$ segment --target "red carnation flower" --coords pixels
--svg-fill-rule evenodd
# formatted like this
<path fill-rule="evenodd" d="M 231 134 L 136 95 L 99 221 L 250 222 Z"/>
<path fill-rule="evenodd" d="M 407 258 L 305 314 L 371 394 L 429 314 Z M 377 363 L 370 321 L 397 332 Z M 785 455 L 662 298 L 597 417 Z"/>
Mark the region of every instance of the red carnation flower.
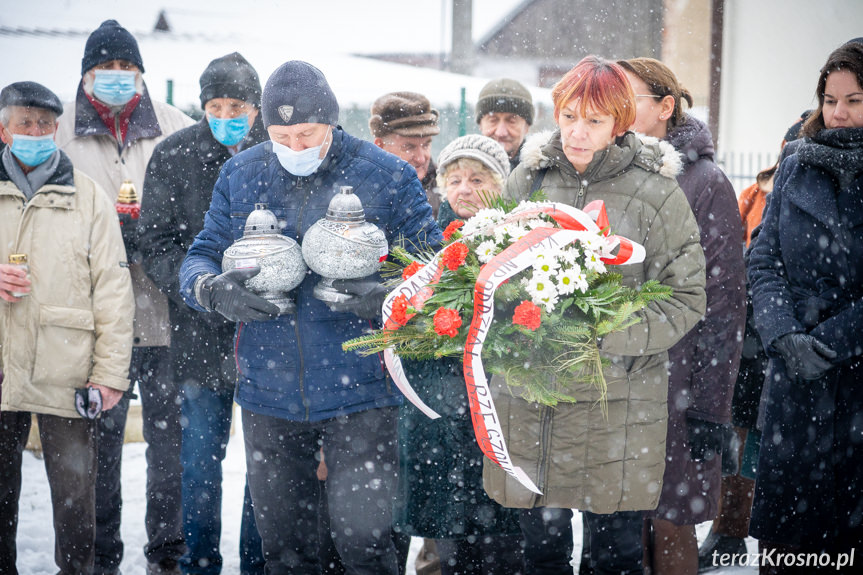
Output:
<path fill-rule="evenodd" d="M 534 332 L 541 324 L 541 309 L 530 301 L 525 300 L 515 308 L 512 322 L 515 324 L 523 326 Z"/>
<path fill-rule="evenodd" d="M 402 278 L 405 280 L 417 273 L 424 266 L 415 261 L 403 269 Z"/>
<path fill-rule="evenodd" d="M 445 249 L 442 257 L 442 261 L 445 266 L 452 271 L 456 270 L 464 263 L 469 250 L 467 246 L 463 243 L 458 242 L 452 244 Z"/>
<path fill-rule="evenodd" d="M 406 324 L 408 320 L 407 313 L 408 301 L 406 296 L 403 294 L 394 298 L 392 305 L 392 313 L 391 317 L 393 321 L 402 326 Z"/>
<path fill-rule="evenodd" d="M 461 220 L 454 220 L 449 224 L 443 232 L 443 236 L 446 241 L 450 241 L 451 237 L 455 231 L 463 226 L 464 222 Z"/>
<path fill-rule="evenodd" d="M 462 326 L 462 321 L 460 315 L 456 310 L 447 308 L 439 308 L 434 315 L 433 321 L 435 332 L 439 335 L 446 335 L 452 338 L 458 334 L 458 329 Z"/>

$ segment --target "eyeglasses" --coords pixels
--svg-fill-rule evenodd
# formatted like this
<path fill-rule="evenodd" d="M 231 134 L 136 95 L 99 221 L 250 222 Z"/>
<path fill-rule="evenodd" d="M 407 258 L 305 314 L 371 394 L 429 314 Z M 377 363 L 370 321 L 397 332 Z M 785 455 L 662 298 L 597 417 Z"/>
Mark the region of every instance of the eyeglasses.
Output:
<path fill-rule="evenodd" d="M 662 96 L 653 94 L 636 94 L 635 97 L 638 98 L 657 98 L 661 100 Z"/>

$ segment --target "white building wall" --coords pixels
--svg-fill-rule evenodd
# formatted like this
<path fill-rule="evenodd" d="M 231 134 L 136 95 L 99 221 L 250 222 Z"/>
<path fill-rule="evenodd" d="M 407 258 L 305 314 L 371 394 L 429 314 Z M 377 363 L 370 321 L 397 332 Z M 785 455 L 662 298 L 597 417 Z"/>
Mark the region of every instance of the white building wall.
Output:
<path fill-rule="evenodd" d="M 721 152 L 776 154 L 785 131 L 802 112 L 817 105 L 814 95 L 820 69 L 832 50 L 850 39 L 863 36 L 863 0 L 725 0 L 719 148 Z"/>

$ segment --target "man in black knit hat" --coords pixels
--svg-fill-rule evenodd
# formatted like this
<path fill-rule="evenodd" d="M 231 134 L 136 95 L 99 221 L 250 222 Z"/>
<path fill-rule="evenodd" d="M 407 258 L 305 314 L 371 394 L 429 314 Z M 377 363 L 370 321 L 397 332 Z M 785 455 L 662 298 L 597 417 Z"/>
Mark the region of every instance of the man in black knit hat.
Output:
<path fill-rule="evenodd" d="M 117 202 L 120 189 L 128 180 L 141 197 L 146 167 L 155 146 L 171 133 L 194 122 L 184 114 L 168 104 L 151 99 L 143 80 L 144 66 L 136 39 L 115 20 L 106 20 L 87 39 L 82 60 L 82 76 L 75 102 L 66 105 L 57 133 L 57 144 L 72 160 L 75 166 L 94 179 L 113 202 Z M 176 561 L 184 554 L 181 506 L 180 421 L 177 383 L 170 377 L 168 355 L 170 336 L 167 299 L 144 273 L 136 245 L 137 205 L 120 202 L 118 207 L 135 295 L 134 344 L 129 376 L 140 392 L 144 437 L 147 442 L 147 501 L 146 528 L 148 540 L 144 550 L 148 565 L 148 574 L 180 575 Z M 98 419 L 99 438 L 97 483 L 100 494 L 96 501 L 97 529 L 95 575 L 113 575 L 118 573 L 123 554 L 121 531 L 121 458 L 130 393 L 112 410 Z"/>
<path fill-rule="evenodd" d="M 222 466 L 231 429 L 234 385 L 236 381 L 233 346 L 235 324 L 218 315 L 199 313 L 187 307 L 179 294 L 179 268 L 196 235 L 203 227 L 205 214 L 210 204 L 213 188 L 222 165 L 234 155 L 267 139 L 260 114 L 261 86 L 256 70 L 237 52 L 212 60 L 200 77 L 200 99 L 205 115 L 197 124 L 174 133 L 156 146 L 147 169 L 138 241 L 144 271 L 168 298 L 172 335 L 169 352 L 173 380 L 181 385 L 182 409 L 183 521 L 188 552 L 180 561 L 185 573 L 212 575 L 220 573 L 222 564 L 220 549 L 222 498 Z M 260 538 L 255 525 L 249 492 L 246 487 L 240 535 L 240 567 L 242 575 L 262 575 L 264 571 Z"/>

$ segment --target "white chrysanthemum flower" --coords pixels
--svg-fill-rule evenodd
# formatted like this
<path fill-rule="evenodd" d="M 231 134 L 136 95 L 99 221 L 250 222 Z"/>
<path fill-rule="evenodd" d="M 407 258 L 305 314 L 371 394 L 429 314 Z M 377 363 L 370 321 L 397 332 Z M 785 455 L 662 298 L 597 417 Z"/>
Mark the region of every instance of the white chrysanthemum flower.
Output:
<path fill-rule="evenodd" d="M 557 292 L 553 294 L 542 298 L 538 301 L 532 302 L 536 305 L 543 305 L 545 308 L 547 313 L 552 313 L 555 309 L 559 299 Z"/>
<path fill-rule="evenodd" d="M 574 277 L 575 288 L 579 291 L 583 293 L 587 291 L 589 287 L 586 274 L 583 271 L 579 271 Z"/>
<path fill-rule="evenodd" d="M 526 227 L 531 230 L 538 228 L 547 228 L 556 227 L 552 223 L 545 220 L 539 219 L 531 219 L 524 223 Z"/>
<path fill-rule="evenodd" d="M 557 295 L 557 290 L 552 279 L 549 275 L 541 273 L 535 271 L 530 278 L 527 278 L 526 289 L 534 304 L 539 305 L 546 299 Z"/>
<path fill-rule="evenodd" d="M 494 240 L 489 239 L 489 240 L 484 241 L 478 245 L 475 251 L 478 259 L 481 263 L 487 263 L 496 255 L 497 249 L 497 245 Z"/>
<path fill-rule="evenodd" d="M 585 251 L 585 267 L 590 270 L 600 273 L 604 273 L 606 270 L 605 264 L 600 259 L 600 254 L 596 252 L 592 251 Z"/>
<path fill-rule="evenodd" d="M 519 213 L 549 206 L 551 204 L 548 202 L 535 202 L 526 200 L 522 200 L 511 213 Z"/>
<path fill-rule="evenodd" d="M 582 257 L 582 253 L 577 242 L 565 246 L 561 251 L 559 259 L 564 265 L 571 266 L 578 266 L 579 259 Z"/>
<path fill-rule="evenodd" d="M 607 239 L 602 235 L 592 232 L 582 231 L 578 233 L 578 242 L 582 245 L 584 249 L 600 253 L 607 247 Z"/>
<path fill-rule="evenodd" d="M 572 268 L 561 270 L 556 277 L 557 287 L 558 292 L 562 295 L 569 295 L 575 291 L 581 270 L 579 266 L 576 263 Z"/>
<path fill-rule="evenodd" d="M 513 240 L 517 240 L 520 239 L 529 233 L 530 230 L 526 227 L 522 225 L 517 225 L 510 230 L 510 235 Z"/>
<path fill-rule="evenodd" d="M 536 271 L 544 274 L 551 275 L 555 273 L 560 267 L 560 262 L 558 258 L 561 256 L 561 252 L 557 250 L 550 250 L 537 253 L 535 257 L 535 261 L 532 267 Z"/>
<path fill-rule="evenodd" d="M 470 236 L 488 227 L 495 225 L 502 220 L 506 215 L 502 210 L 498 209 L 485 208 L 480 210 L 466 222 L 462 229 L 463 236 Z"/>
<path fill-rule="evenodd" d="M 510 242 L 517 240 L 521 238 L 528 233 L 528 229 L 514 222 L 511 222 L 506 224 L 500 225 L 495 228 L 494 233 L 495 240 L 498 244 L 502 244 L 506 243 L 508 237 Z"/>

